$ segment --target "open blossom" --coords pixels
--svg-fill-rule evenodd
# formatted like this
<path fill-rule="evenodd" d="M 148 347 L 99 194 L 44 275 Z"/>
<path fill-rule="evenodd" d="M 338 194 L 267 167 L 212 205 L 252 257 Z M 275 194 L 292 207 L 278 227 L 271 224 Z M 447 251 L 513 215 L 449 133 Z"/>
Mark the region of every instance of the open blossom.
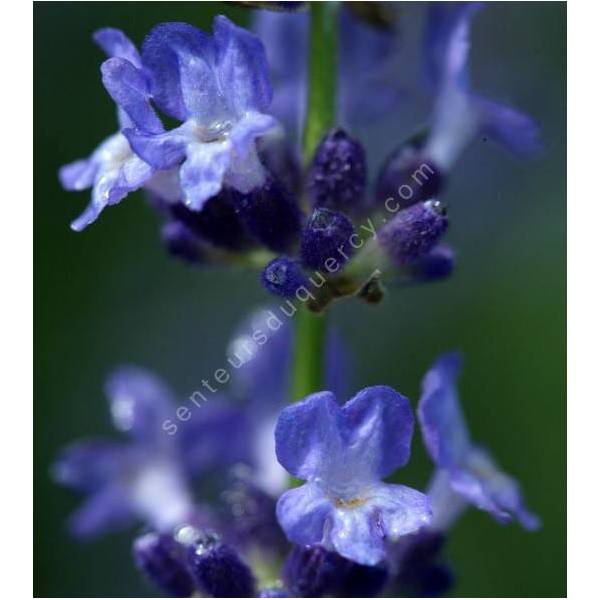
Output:
<path fill-rule="evenodd" d="M 539 525 L 539 519 L 526 508 L 518 483 L 499 469 L 487 452 L 472 443 L 460 406 L 455 382 L 461 367 L 461 357 L 455 353 L 441 355 L 424 377 L 418 415 L 426 447 L 437 469 L 430 491 L 434 513 L 433 528 L 446 529 L 462 511 L 467 503 L 488 512 L 501 522 L 517 519 L 525 529 L 536 529 Z"/>
<path fill-rule="evenodd" d="M 397 194 L 401 184 L 412 187 L 411 202 L 437 197 L 445 184 L 448 174 L 466 148 L 479 136 L 492 140 L 519 157 L 535 154 L 542 148 L 539 126 L 531 117 L 507 105 L 485 97 L 473 91 L 469 75 L 470 29 L 472 20 L 477 12 L 484 7 L 482 2 L 435 2 L 430 5 L 424 34 L 423 51 L 425 75 L 433 102 L 432 112 L 427 130 L 400 144 L 388 155 L 379 173 L 375 192 L 378 202 Z M 414 173 L 419 173 L 421 179 L 415 187 Z"/>
<path fill-rule="evenodd" d="M 265 171 L 258 157 L 255 141 L 278 124 L 274 118 L 264 113 L 270 102 L 272 94 L 264 50 L 260 41 L 250 33 L 236 26 L 224 16 L 217 16 L 214 22 L 214 34 L 209 36 L 193 26 L 182 23 L 166 23 L 156 26 L 145 40 L 142 51 L 143 63 L 152 76 L 152 94 L 156 105 L 168 115 L 184 122 L 178 127 L 165 133 L 158 133 L 135 127 L 123 130 L 134 151 L 156 169 L 169 169 L 181 164 L 179 174 L 184 204 L 195 210 L 200 210 L 208 199 L 217 194 L 225 184 L 243 193 L 247 193 L 261 185 L 265 178 Z"/>
<path fill-rule="evenodd" d="M 240 444 L 230 440 L 238 440 L 243 445 L 242 428 L 236 410 L 219 404 L 217 400 L 194 414 L 195 419 L 185 422 L 186 427 L 175 435 L 169 435 L 164 428 L 174 417 L 176 404 L 172 393 L 156 376 L 140 368 L 122 366 L 109 377 L 106 387 L 114 427 L 127 435 L 128 441 L 115 441 L 107 439 L 89 439 L 78 441 L 64 449 L 52 469 L 56 482 L 88 496 L 83 505 L 70 518 L 70 528 L 77 537 L 91 537 L 132 523 L 138 518 L 159 531 L 167 531 L 191 518 L 196 513 L 189 484 L 191 476 L 219 464 L 231 464 L 241 459 L 237 454 Z"/>
<path fill-rule="evenodd" d="M 156 26 L 145 40 L 141 56 L 131 41 L 118 29 L 101 29 L 93 37 L 109 57 L 101 67 L 103 84 L 117 106 L 119 131 L 103 141 L 90 157 L 64 166 L 59 174 L 63 188 L 78 191 L 92 187 L 92 199 L 83 214 L 72 223 L 72 228 L 79 232 L 94 221 L 105 207 L 119 202 L 131 192 L 143 187 L 152 191 L 168 203 L 182 201 L 193 210 L 200 210 L 208 199 L 218 194 L 224 184 L 245 194 L 263 185 L 266 173 L 257 154 L 256 139 L 273 129 L 278 122 L 264 112 L 270 103 L 272 93 L 262 44 L 256 37 L 221 16 L 215 19 L 214 35 L 210 36 L 190 25 L 179 23 L 167 23 Z M 167 132 L 150 101 L 166 114 L 184 122 L 179 127 Z"/>
<path fill-rule="evenodd" d="M 329 392 L 316 393 L 282 411 L 275 432 L 277 459 L 293 475 L 307 482 L 300 487 L 289 490 L 282 495 L 277 504 L 278 519 L 288 538 L 296 544 L 306 545 L 318 543 L 359 564 L 374 565 L 386 559 L 386 542 L 416 531 L 430 522 L 431 514 L 428 498 L 423 494 L 403 485 L 386 484 L 380 480 L 408 462 L 414 421 L 408 400 L 389 387 L 375 386 L 364 389 L 342 406 L 338 405 L 333 394 Z"/>
<path fill-rule="evenodd" d="M 76 161 L 62 167 L 59 173 L 60 181 L 65 189 L 76 191 L 92 188 L 92 198 L 87 208 L 71 225 L 74 230 L 80 231 L 93 222 L 106 206 L 118 203 L 130 192 L 140 188 L 150 180 L 155 170 L 132 151 L 127 140 L 121 132 L 117 132 L 102 142 L 89 158 Z M 140 56 L 132 42 L 119 30 L 108 28 L 95 32 L 94 39 L 110 58 L 102 64 L 103 83 L 117 104 L 117 113 L 120 129 L 134 125 L 156 131 L 162 131 L 162 125 L 149 102 L 150 97 L 149 80 L 142 68 Z"/>
<path fill-rule="evenodd" d="M 539 127 L 530 117 L 508 106 L 475 94 L 470 88 L 468 65 L 471 20 L 484 3 L 476 2 L 441 2 L 430 6 L 424 46 L 427 73 L 436 95 L 431 131 L 423 151 L 424 155 L 445 172 L 449 169 L 467 145 L 479 134 L 487 136 L 517 155 L 527 155 L 540 149 Z"/>

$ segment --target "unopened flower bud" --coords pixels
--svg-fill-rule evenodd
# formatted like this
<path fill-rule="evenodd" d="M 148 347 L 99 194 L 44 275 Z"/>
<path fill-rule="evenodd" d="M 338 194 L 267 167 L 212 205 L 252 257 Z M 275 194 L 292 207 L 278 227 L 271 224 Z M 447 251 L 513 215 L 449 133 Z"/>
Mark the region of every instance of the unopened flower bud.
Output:
<path fill-rule="evenodd" d="M 325 207 L 338 210 L 351 210 L 360 207 L 364 200 L 366 181 L 366 160 L 364 148 L 361 143 L 353 139 L 343 129 L 332 129 L 323 138 L 317 148 L 308 173 L 308 190 L 312 204 L 316 207 Z"/>
<path fill-rule="evenodd" d="M 355 231 L 350 220 L 342 213 L 324 208 L 316 208 L 309 218 L 302 235 L 300 252 L 303 264 L 307 267 L 318 270 L 326 270 L 330 272 L 339 270 L 341 266 L 347 262 L 352 255 L 353 249 L 348 240 Z"/>
<path fill-rule="evenodd" d="M 300 286 L 306 286 L 308 281 L 300 265 L 297 261 L 284 257 L 278 257 L 267 264 L 261 275 L 261 281 L 263 285 L 270 293 L 286 298 L 292 298 Z"/>
<path fill-rule="evenodd" d="M 241 559 L 232 547 L 221 542 L 218 536 L 203 534 L 190 545 L 188 551 L 189 555 L 190 570 L 199 589 L 205 594 L 212 597 L 255 597 L 255 580 L 249 568 Z"/>
<path fill-rule="evenodd" d="M 185 549 L 169 535 L 150 532 L 137 538 L 133 544 L 133 554 L 135 562 L 140 571 L 166 595 L 172 597 L 190 597 L 195 589 L 191 576 L 187 570 L 186 565 Z"/>
<path fill-rule="evenodd" d="M 379 230 L 378 237 L 380 245 L 393 263 L 401 265 L 410 264 L 431 251 L 437 244 L 447 229 L 448 223 L 445 209 L 441 202 L 434 200 L 429 200 L 417 204 L 401 211 L 388 223 Z"/>

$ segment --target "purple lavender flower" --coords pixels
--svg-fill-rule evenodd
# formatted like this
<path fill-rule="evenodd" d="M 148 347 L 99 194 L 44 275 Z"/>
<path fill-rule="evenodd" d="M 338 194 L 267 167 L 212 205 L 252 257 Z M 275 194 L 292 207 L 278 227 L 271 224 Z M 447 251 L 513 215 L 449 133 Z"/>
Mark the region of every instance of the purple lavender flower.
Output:
<path fill-rule="evenodd" d="M 530 117 L 507 106 L 474 94 L 470 89 L 468 70 L 469 37 L 471 20 L 484 3 L 476 2 L 443 2 L 433 4 L 430 9 L 425 37 L 425 58 L 427 71 L 436 95 L 435 105 L 430 134 L 422 152 L 444 171 L 448 171 L 464 148 L 479 134 L 489 137 L 519 156 L 530 154 L 540 149 L 539 130 L 537 125 Z"/>
<path fill-rule="evenodd" d="M 131 439 L 130 444 L 98 440 L 81 441 L 67 448 L 54 466 L 53 473 L 57 482 L 86 494 L 88 498 L 84 504 L 70 519 L 70 528 L 78 537 L 91 537 L 110 529 L 130 523 L 138 516 L 159 531 L 167 530 L 188 518 L 193 513 L 193 502 L 180 461 L 179 450 L 173 437 L 168 436 L 162 429 L 163 421 L 171 416 L 172 398 L 170 391 L 153 375 L 141 369 L 126 367 L 117 371 L 109 378 L 106 388 L 113 422 L 116 428 L 128 434 Z"/>
<path fill-rule="evenodd" d="M 437 469 L 429 494 L 431 498 L 434 512 L 432 528 L 446 530 L 468 503 L 488 512 L 500 522 L 508 522 L 515 518 L 525 529 L 536 529 L 539 525 L 539 518 L 527 510 L 518 484 L 515 480 L 499 470 L 488 453 L 472 444 L 460 406 L 456 386 L 456 381 L 462 362 L 457 352 L 441 355 L 424 377 L 418 415 L 426 447 Z"/>
<path fill-rule="evenodd" d="M 254 312 L 244 323 L 229 345 L 229 362 L 235 367 L 232 373 L 232 394 L 242 400 L 247 412 L 246 462 L 253 466 L 252 482 L 260 489 L 272 496 L 277 496 L 285 489 L 288 475 L 276 459 L 274 433 L 279 413 L 289 402 L 289 397 L 294 331 L 287 317 L 278 311 L 263 309 Z M 328 388 L 340 395 L 347 394 L 351 379 L 351 359 L 340 337 L 330 330 L 325 350 L 325 382 Z"/>
<path fill-rule="evenodd" d="M 62 167 L 58 174 L 64 189 L 78 191 L 92 187 L 92 198 L 87 208 L 70 226 L 76 231 L 80 231 L 93 222 L 107 205 L 117 204 L 130 192 L 150 183 L 155 170 L 132 151 L 126 138 L 119 131 L 102 142 L 89 158 L 76 161 Z M 142 66 L 140 57 L 134 45 L 121 31 L 114 29 L 101 29 L 94 34 L 94 39 L 110 58 L 102 64 L 102 78 L 105 87 L 117 105 L 120 130 L 134 126 L 142 130 L 155 133 L 163 131 L 162 125 L 150 104 L 150 81 Z"/>
<path fill-rule="evenodd" d="M 235 453 L 237 446 L 231 443 L 232 438 L 244 443 L 236 411 L 216 401 L 194 413 L 195 418 L 182 424 L 182 430 L 175 435 L 169 434 L 167 424 L 173 421 L 175 414 L 175 400 L 170 390 L 153 374 L 135 367 L 122 367 L 109 377 L 106 387 L 114 427 L 128 436 L 129 442 L 102 440 L 82 440 L 66 448 L 53 466 L 53 476 L 57 482 L 87 495 L 86 502 L 70 518 L 70 528 L 77 537 L 87 538 L 131 524 L 137 517 L 159 532 L 168 531 L 196 514 L 189 486 L 189 476 L 215 466 L 240 461 L 240 455 Z M 199 440 L 204 442 L 204 448 L 198 448 Z"/>
<path fill-rule="evenodd" d="M 153 100 L 166 114 L 183 122 L 179 127 L 165 133 L 150 131 L 136 126 L 123 131 L 136 153 L 155 169 L 169 169 L 180 164 L 179 176 L 185 205 L 199 211 L 208 199 L 217 194 L 224 184 L 246 194 L 264 183 L 265 172 L 257 153 L 255 140 L 276 126 L 276 119 L 264 113 L 270 102 L 272 93 L 263 45 L 254 35 L 236 26 L 224 16 L 217 16 L 214 21 L 212 37 L 185 23 L 163 23 L 154 28 L 144 42 L 142 51 L 143 63 L 151 74 Z"/>
<path fill-rule="evenodd" d="M 385 559 L 387 542 L 416 531 L 429 523 L 431 516 L 429 501 L 425 495 L 406 486 L 387 484 L 380 481 L 408 461 L 414 421 L 408 400 L 389 387 L 373 386 L 362 390 L 341 408 L 330 391 L 317 393 L 281 411 L 275 434 L 277 459 L 289 473 L 307 482 L 301 487 L 289 490 L 282 495 L 277 504 L 278 520 L 290 540 L 298 544 L 320 544 L 359 564 L 374 565 Z"/>

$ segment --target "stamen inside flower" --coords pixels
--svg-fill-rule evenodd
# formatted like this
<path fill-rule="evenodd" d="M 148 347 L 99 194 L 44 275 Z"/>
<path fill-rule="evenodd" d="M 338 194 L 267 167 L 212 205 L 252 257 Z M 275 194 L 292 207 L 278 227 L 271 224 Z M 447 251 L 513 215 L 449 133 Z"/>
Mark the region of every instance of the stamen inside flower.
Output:
<path fill-rule="evenodd" d="M 356 508 L 363 505 L 366 501 L 366 498 L 357 497 L 346 500 L 338 497 L 334 501 L 336 508 Z"/>

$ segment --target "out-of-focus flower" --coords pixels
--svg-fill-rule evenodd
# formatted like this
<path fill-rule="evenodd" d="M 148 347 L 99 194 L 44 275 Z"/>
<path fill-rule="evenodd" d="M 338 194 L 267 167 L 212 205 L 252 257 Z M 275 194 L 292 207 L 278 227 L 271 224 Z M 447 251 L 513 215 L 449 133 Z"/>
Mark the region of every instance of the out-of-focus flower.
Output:
<path fill-rule="evenodd" d="M 160 532 L 165 532 L 193 517 L 196 513 L 189 486 L 189 476 L 241 460 L 236 451 L 240 446 L 230 443 L 232 439 L 243 442 L 244 427 L 239 427 L 239 415 L 235 409 L 222 405 L 217 401 L 195 412 L 194 419 L 183 423 L 180 431 L 171 436 L 168 425 L 174 419 L 176 405 L 171 391 L 154 375 L 142 369 L 124 366 L 109 377 L 106 388 L 113 424 L 130 439 L 126 442 L 103 440 L 82 440 L 66 448 L 52 467 L 56 482 L 87 495 L 86 501 L 70 518 L 70 528 L 75 536 L 84 538 L 98 535 L 106 531 L 128 525 L 138 518 Z"/>
<path fill-rule="evenodd" d="M 408 185 L 416 191 L 411 197 L 412 202 L 421 201 L 439 193 L 451 168 L 464 150 L 479 135 L 497 142 L 511 152 L 519 156 L 528 156 L 541 149 L 539 127 L 530 117 L 508 106 L 478 95 L 472 91 L 468 71 L 471 20 L 484 3 L 478 2 L 437 2 L 430 5 L 423 50 L 427 77 L 434 99 L 433 115 L 426 133 L 401 144 L 386 160 L 379 175 L 375 194 L 379 202 L 391 196 L 395 197 L 400 186 Z M 416 182 L 413 177 L 415 171 L 423 168 L 427 164 L 428 176 L 424 182 Z"/>
<path fill-rule="evenodd" d="M 340 39 L 337 108 L 339 123 L 347 127 L 382 115 L 396 104 L 400 96 L 400 91 L 394 80 L 384 76 L 384 65 L 397 40 L 392 31 L 372 28 L 346 10 L 342 10 L 340 16 Z M 272 112 L 281 121 L 292 138 L 299 141 L 306 110 L 306 85 L 309 18 L 307 14 L 276 13 L 267 11 L 259 11 L 254 15 L 253 29 L 264 43 L 275 88 Z"/>
<path fill-rule="evenodd" d="M 456 381 L 462 362 L 459 354 L 451 353 L 441 356 L 427 373 L 422 384 L 422 394 L 418 408 L 418 415 L 426 447 L 437 468 L 429 493 L 434 514 L 432 529 L 446 530 L 469 504 L 486 511 L 503 523 L 516 519 L 525 529 L 536 529 L 539 525 L 539 519 L 527 509 L 517 482 L 499 469 L 486 451 L 472 444 L 459 403 Z"/>
<path fill-rule="evenodd" d="M 277 504 L 278 520 L 290 540 L 298 544 L 320 544 L 359 564 L 374 565 L 386 558 L 386 543 L 418 530 L 429 523 L 432 513 L 425 495 L 406 486 L 387 484 L 380 481 L 408 461 L 413 428 L 413 415 L 407 399 L 389 387 L 375 386 L 363 390 L 340 408 L 331 392 L 316 393 L 282 411 L 275 432 L 277 458 L 290 474 L 307 482 L 301 487 L 289 490 L 282 495 Z"/>
<path fill-rule="evenodd" d="M 181 164 L 179 173 L 184 205 L 199 211 L 207 200 L 218 193 L 225 184 L 245 194 L 264 183 L 265 172 L 257 154 L 256 139 L 275 127 L 276 119 L 264 113 L 270 102 L 272 93 L 264 49 L 259 39 L 247 31 L 236 26 L 223 15 L 214 19 L 213 35 L 209 36 L 193 26 L 182 23 L 164 23 L 155 27 L 145 40 L 142 50 L 143 63 L 151 74 L 153 100 L 166 114 L 183 122 L 179 127 L 165 133 L 150 132 L 136 127 L 123 130 L 124 134 L 137 154 L 156 169 L 166 170 Z"/>

